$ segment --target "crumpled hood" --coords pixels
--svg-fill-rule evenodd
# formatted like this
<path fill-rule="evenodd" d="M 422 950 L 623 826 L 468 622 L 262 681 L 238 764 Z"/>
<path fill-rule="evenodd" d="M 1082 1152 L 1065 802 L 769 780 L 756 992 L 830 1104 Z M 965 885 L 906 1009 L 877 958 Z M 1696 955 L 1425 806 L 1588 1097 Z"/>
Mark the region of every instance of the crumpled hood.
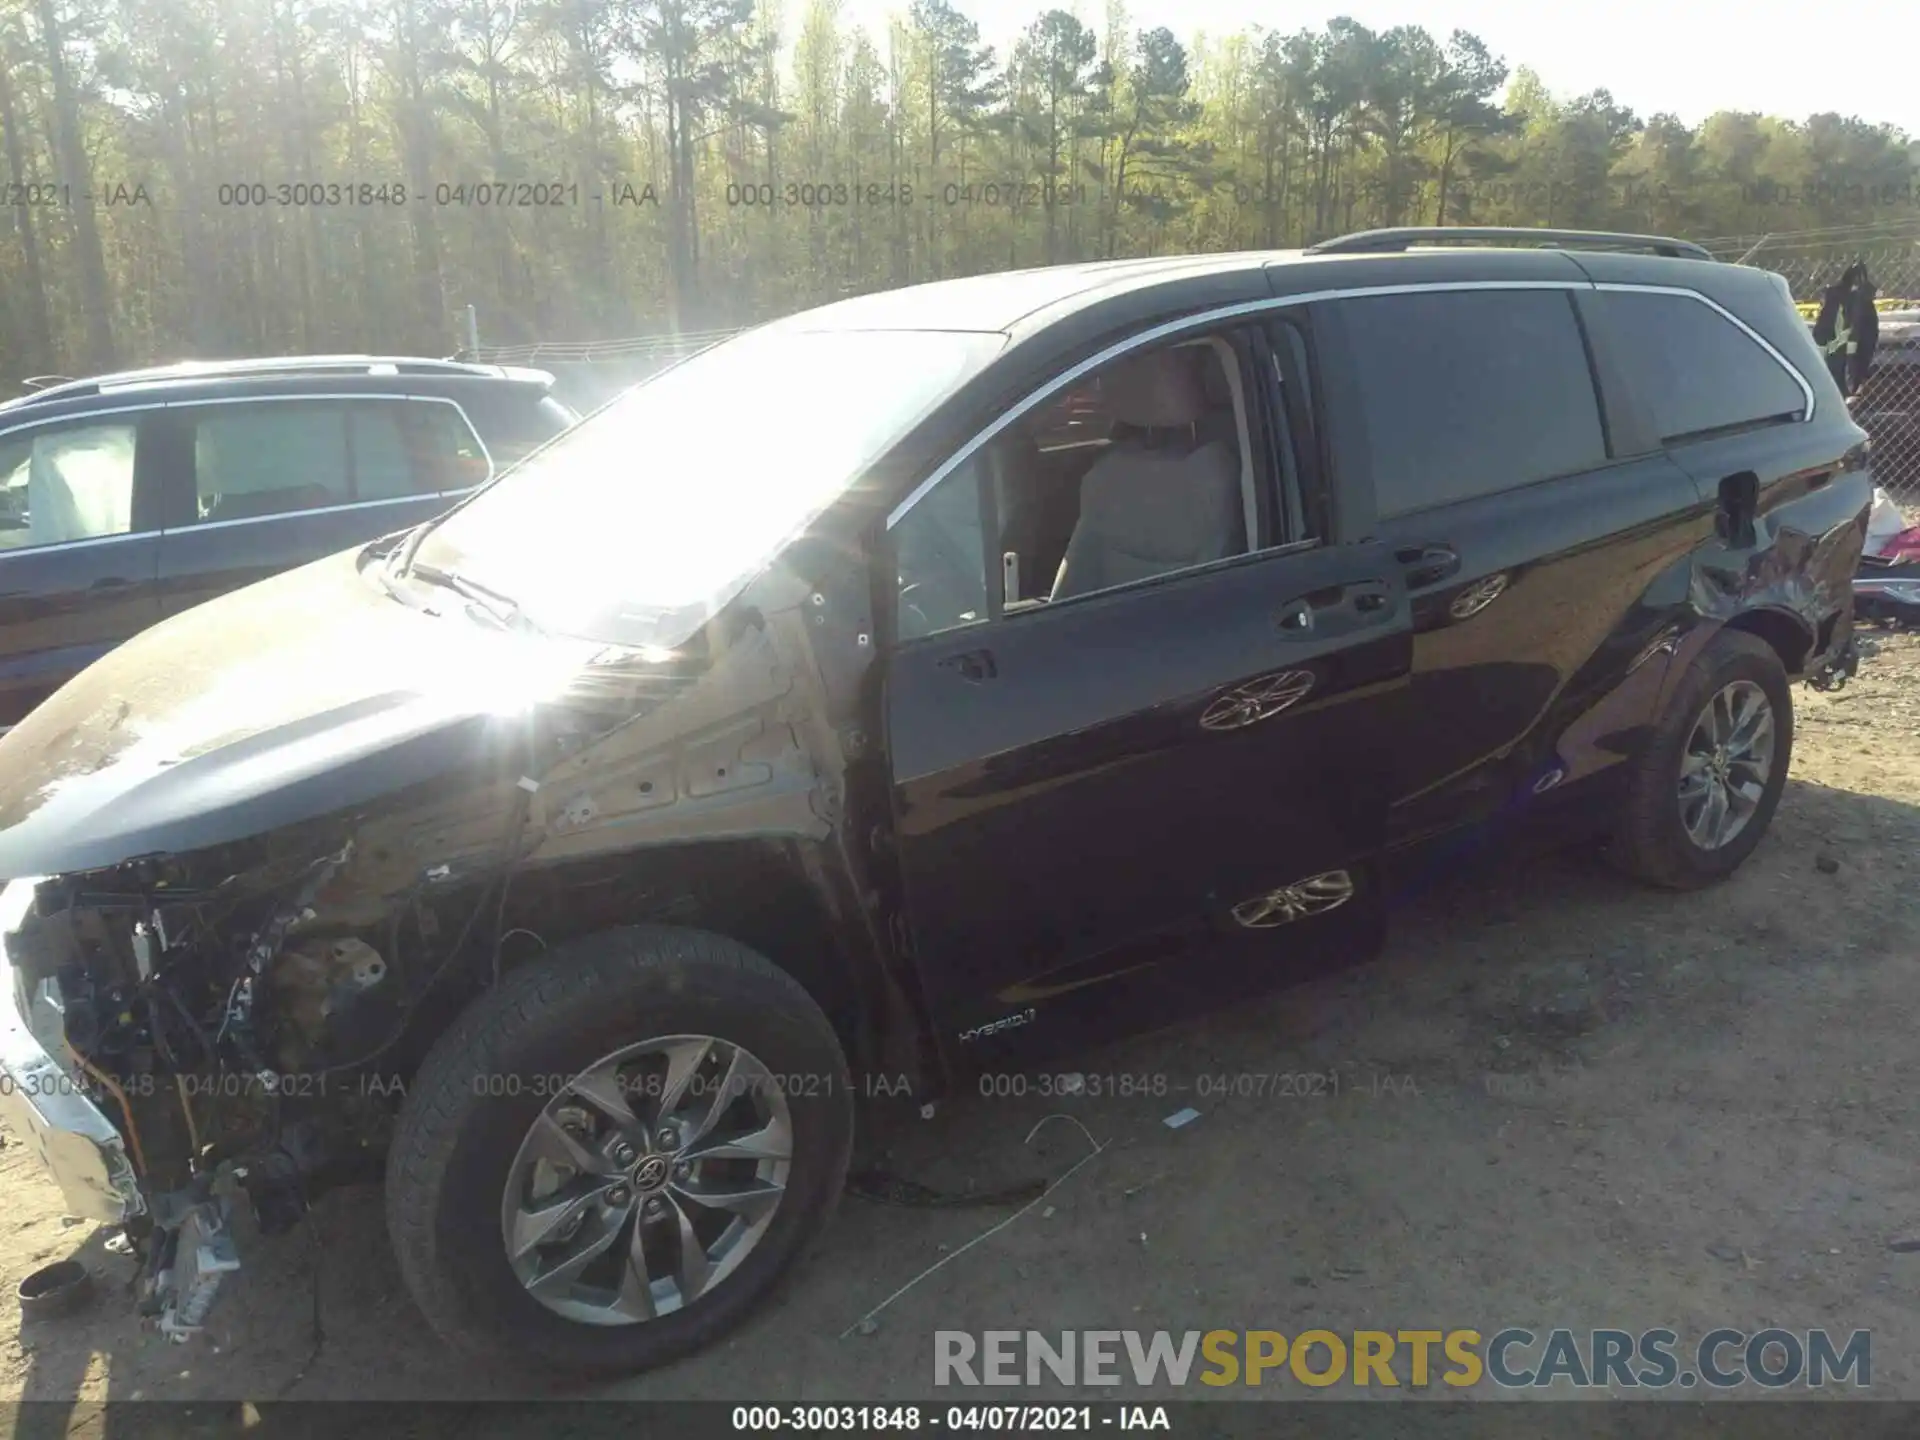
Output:
<path fill-rule="evenodd" d="M 470 619 L 458 597 L 439 588 L 423 592 L 439 615 L 404 605 L 361 572 L 351 550 L 259 583 L 181 614 L 133 638 L 67 684 L 0 741 L 0 879 L 95 869 L 138 857 L 224 843 L 350 806 L 493 752 L 528 703 L 559 691 L 602 646 L 505 632 Z"/>

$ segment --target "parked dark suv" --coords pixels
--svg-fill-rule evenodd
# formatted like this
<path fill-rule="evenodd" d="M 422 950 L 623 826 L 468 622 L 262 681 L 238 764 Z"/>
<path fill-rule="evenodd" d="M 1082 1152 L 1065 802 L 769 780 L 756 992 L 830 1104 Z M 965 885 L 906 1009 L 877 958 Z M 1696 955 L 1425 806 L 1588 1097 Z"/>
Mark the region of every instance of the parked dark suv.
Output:
<path fill-rule="evenodd" d="M 546 372 L 428 360 L 367 357 L 298 357 L 257 361 L 192 363 L 60 383 L 0 405 L 0 730 L 16 724 L 55 688 L 118 643 L 166 616 L 284 569 L 426 519 L 579 418 L 549 394 L 554 378 Z"/>
<path fill-rule="evenodd" d="M 576 1376 L 649 1366 L 706 1342 L 753 1307 L 818 1229 L 848 1170 L 857 1093 L 936 1098 L 963 1077 L 1172 1018 L 1374 950 L 1400 879 L 1490 828 L 1537 815 L 1598 832 L 1628 871 L 1676 888 L 1725 877 L 1760 843 L 1788 774 L 1795 678 L 1838 684 L 1850 669 L 1850 588 L 1873 489 L 1857 429 L 1778 279 L 1663 239 L 1519 231 L 1560 248 L 1420 248 L 1430 240 L 1513 241 L 1511 233 L 1397 231 L 1349 237 L 1309 251 L 1082 265 L 958 280 L 851 300 L 752 330 L 654 377 L 444 517 L 171 619 L 108 656 L 0 741 L 0 910 L 10 1006 L 0 1013 L 0 1105 L 56 1171 L 73 1211 L 127 1224 L 145 1256 L 147 1301 L 176 1332 L 198 1326 L 232 1252 L 226 1197 L 241 1189 L 271 1231 L 358 1155 L 385 1151 L 389 1225 L 401 1268 L 432 1326 L 485 1360 Z"/>

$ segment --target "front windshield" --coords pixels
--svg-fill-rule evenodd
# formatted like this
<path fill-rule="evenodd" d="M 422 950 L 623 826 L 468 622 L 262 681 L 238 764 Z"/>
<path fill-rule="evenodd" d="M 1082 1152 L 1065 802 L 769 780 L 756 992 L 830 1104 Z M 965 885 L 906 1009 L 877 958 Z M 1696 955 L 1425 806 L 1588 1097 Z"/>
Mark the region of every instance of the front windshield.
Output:
<path fill-rule="evenodd" d="M 774 325 L 735 338 L 643 383 L 547 447 L 449 517 L 424 539 L 417 559 L 509 599 L 542 630 L 629 645 L 676 646 L 736 594 L 870 465 L 1005 344 L 997 332 L 805 331 Z"/>

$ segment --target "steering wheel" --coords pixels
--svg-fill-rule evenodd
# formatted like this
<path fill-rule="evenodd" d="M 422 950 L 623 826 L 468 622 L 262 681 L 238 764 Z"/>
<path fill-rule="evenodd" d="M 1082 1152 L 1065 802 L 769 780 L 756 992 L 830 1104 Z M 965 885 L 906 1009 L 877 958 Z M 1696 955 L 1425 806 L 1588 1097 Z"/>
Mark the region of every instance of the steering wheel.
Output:
<path fill-rule="evenodd" d="M 985 585 L 980 565 L 970 561 L 951 536 L 935 524 L 917 531 L 910 562 L 899 576 L 898 600 L 903 611 L 913 617 L 923 634 L 938 628 L 928 611 L 951 609 L 953 614 L 943 617 L 942 624 L 958 621 L 961 608 L 958 597 L 968 597 Z M 941 605 L 940 597 L 953 597 L 954 603 Z M 917 576 L 910 580 L 907 573 Z"/>

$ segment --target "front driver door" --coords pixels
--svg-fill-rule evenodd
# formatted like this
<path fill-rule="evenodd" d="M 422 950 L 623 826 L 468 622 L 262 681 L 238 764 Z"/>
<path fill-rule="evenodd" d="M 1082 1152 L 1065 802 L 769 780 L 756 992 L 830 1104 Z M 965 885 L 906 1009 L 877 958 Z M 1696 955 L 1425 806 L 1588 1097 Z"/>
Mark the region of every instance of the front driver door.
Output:
<path fill-rule="evenodd" d="M 990 615 L 982 569 L 978 463 L 965 464 L 898 520 L 896 549 L 939 557 L 902 600 L 907 630 L 949 626 L 896 644 L 888 662 L 885 699 L 897 845 L 915 959 L 935 1022 L 963 1062 L 1010 1053 L 1030 1056 L 1162 1022 L 1221 999 L 1371 953 L 1380 942 L 1383 910 L 1367 864 L 1382 840 L 1411 642 L 1405 591 L 1386 546 L 1316 543 L 1256 551 L 1144 582 L 1012 614 Z"/>

